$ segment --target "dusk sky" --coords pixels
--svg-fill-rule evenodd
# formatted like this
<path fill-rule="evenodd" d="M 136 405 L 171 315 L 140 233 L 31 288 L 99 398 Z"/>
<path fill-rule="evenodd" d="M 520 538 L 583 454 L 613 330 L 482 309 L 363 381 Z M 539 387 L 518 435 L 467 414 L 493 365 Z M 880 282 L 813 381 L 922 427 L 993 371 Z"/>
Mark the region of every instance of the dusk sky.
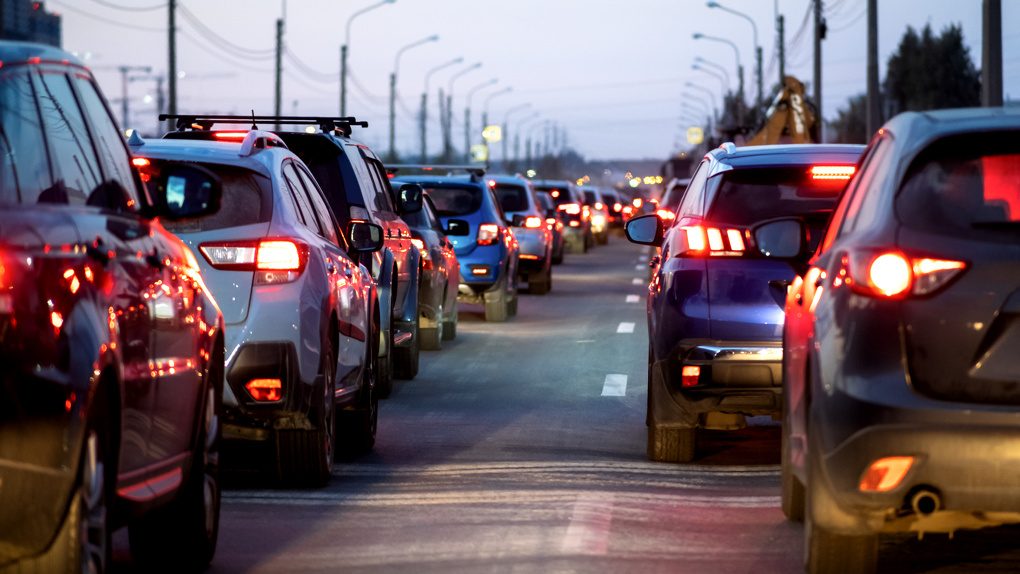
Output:
<path fill-rule="evenodd" d="M 508 122 L 510 136 L 519 135 L 522 156 L 526 137 L 544 141 L 546 122 L 556 124 L 567 133 L 567 143 L 587 159 L 660 159 L 687 148 L 684 134 L 693 116 L 702 117 L 707 102 L 718 108 L 724 79 L 691 68 L 698 56 L 726 69 L 731 90 L 737 88 L 736 53 L 727 43 L 691 37 L 695 32 L 734 42 L 744 69 L 746 99 L 752 103 L 756 94 L 753 26 L 744 18 L 706 6 L 705 0 L 515 0 L 396 0 L 358 15 L 351 24 L 347 112 L 371 124 L 355 136 L 383 154 L 389 143 L 389 77 L 400 49 L 435 34 L 440 38 L 402 51 L 397 78 L 396 151 L 416 159 L 420 150 L 418 116 L 426 73 L 458 57 L 464 62 L 434 71 L 429 79 L 429 153 L 441 147 L 436 90 L 453 88 L 453 143 L 463 149 L 466 97 L 471 91 L 472 129 L 480 140 L 481 112 L 487 107 L 490 124 Z M 179 112 L 271 115 L 273 111 L 276 19 L 285 16 L 283 75 L 283 114 L 339 114 L 339 54 L 348 20 L 358 11 L 380 3 L 374 0 L 179 0 L 177 50 Z M 119 99 L 123 88 L 118 66 L 150 66 L 154 77 L 167 73 L 167 13 L 165 0 L 47 0 L 45 8 L 63 15 L 63 47 L 85 58 L 111 101 Z M 823 115 L 831 120 L 853 95 L 865 92 L 866 56 L 866 0 L 826 0 L 829 35 L 823 43 Z M 977 69 L 981 59 L 981 0 L 879 0 L 881 78 L 908 25 L 920 30 L 929 23 L 935 32 L 959 23 Z M 777 80 L 775 10 L 786 19 L 787 73 L 809 84 L 812 77 L 812 32 L 809 0 L 717 0 L 720 4 L 753 18 L 763 51 L 766 92 Z M 1003 5 L 1004 97 L 1020 98 L 1020 3 L 1007 1 Z M 156 129 L 156 81 L 140 78 L 128 84 L 131 124 L 149 135 Z M 479 68 L 457 75 L 478 61 Z M 112 102 L 119 120 L 121 104 Z"/>

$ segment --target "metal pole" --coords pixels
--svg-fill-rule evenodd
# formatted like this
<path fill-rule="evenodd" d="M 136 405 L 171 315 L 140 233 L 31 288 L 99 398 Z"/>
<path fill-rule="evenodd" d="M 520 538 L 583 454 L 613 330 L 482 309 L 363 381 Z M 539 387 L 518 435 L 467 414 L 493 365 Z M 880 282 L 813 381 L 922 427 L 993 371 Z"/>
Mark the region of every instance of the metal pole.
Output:
<path fill-rule="evenodd" d="M 389 150 L 388 161 L 396 161 L 395 144 L 395 96 L 396 74 L 395 72 L 390 74 L 390 86 L 389 119 L 390 123 L 389 136 Z"/>
<path fill-rule="evenodd" d="M 168 7 L 169 32 L 168 43 L 169 62 L 168 79 L 168 102 L 167 113 L 173 115 L 177 114 L 177 95 L 176 84 L 177 76 L 176 61 L 175 22 L 176 0 L 169 0 Z M 175 120 L 167 120 L 167 131 L 176 129 Z"/>
<path fill-rule="evenodd" d="M 471 159 L 470 140 L 470 108 L 466 106 L 465 111 L 465 127 L 464 131 L 465 141 L 465 163 L 470 163 Z"/>
<path fill-rule="evenodd" d="M 346 80 L 347 56 L 348 46 L 345 44 L 341 46 L 341 53 L 340 58 L 341 62 L 340 75 L 340 117 L 346 117 L 345 101 L 346 91 Z"/>
<path fill-rule="evenodd" d="M 818 128 L 818 138 L 819 142 L 824 142 L 824 137 L 823 130 L 824 124 L 822 110 L 822 45 L 824 22 L 822 16 L 822 0 L 814 0 L 814 52 L 813 89 L 816 108 L 816 114 L 815 121 Z"/>
<path fill-rule="evenodd" d="M 275 116 L 280 116 L 282 107 L 282 60 L 283 38 L 283 30 L 284 22 L 282 18 L 277 20 L 276 49 L 275 90 Z M 280 124 L 276 124 L 276 130 L 280 130 Z"/>
<path fill-rule="evenodd" d="M 779 71 L 779 80 L 780 90 L 782 90 L 785 85 L 785 59 L 784 36 L 784 16 L 780 15 L 777 17 L 778 37 L 778 49 Z"/>
<path fill-rule="evenodd" d="M 983 0 L 982 70 L 982 86 L 981 105 L 985 107 L 998 107 L 1003 105 L 1003 74 L 1002 45 L 1001 0 Z"/>
<path fill-rule="evenodd" d="M 421 154 L 420 162 L 424 164 L 427 163 L 426 136 L 427 94 L 427 90 L 422 93 L 420 114 Z"/>
<path fill-rule="evenodd" d="M 867 9 L 867 109 L 866 134 L 869 139 L 879 128 L 882 122 L 882 115 L 879 88 L 878 41 L 877 0 L 868 0 Z"/>

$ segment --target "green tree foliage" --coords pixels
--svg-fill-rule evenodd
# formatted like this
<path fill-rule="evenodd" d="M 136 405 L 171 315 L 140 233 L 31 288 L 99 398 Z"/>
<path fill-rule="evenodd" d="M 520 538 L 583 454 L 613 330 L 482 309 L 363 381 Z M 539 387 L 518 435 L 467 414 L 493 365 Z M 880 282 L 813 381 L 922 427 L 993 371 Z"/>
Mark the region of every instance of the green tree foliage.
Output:
<path fill-rule="evenodd" d="M 889 59 L 884 88 L 887 110 L 893 115 L 898 112 L 974 106 L 980 105 L 980 76 L 963 41 L 962 28 L 958 25 L 952 25 L 944 29 L 939 37 L 933 35 L 930 25 L 926 25 L 920 36 L 909 26 L 896 53 Z"/>
<path fill-rule="evenodd" d="M 863 144 L 868 142 L 868 136 L 866 128 L 866 115 L 867 109 L 866 94 L 861 94 L 849 98 L 847 107 L 837 111 L 838 117 L 829 124 L 829 139 L 835 143 L 858 143 Z"/>

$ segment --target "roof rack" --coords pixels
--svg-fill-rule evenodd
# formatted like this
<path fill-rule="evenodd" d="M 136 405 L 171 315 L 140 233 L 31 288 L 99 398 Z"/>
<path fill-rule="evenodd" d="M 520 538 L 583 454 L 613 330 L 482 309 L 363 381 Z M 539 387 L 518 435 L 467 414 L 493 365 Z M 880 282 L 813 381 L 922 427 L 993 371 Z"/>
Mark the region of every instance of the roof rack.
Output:
<path fill-rule="evenodd" d="M 345 136 L 350 136 L 353 126 L 368 128 L 368 121 L 359 121 L 353 117 L 311 116 L 257 116 L 253 114 L 248 116 L 236 115 L 167 114 L 159 114 L 158 118 L 161 122 L 170 119 L 176 120 L 176 131 L 191 131 L 208 130 L 215 124 L 244 124 L 251 123 L 251 129 L 258 129 L 258 122 L 282 125 L 299 125 L 316 124 L 323 133 L 338 131 Z"/>
<path fill-rule="evenodd" d="M 450 165 L 428 164 L 390 164 L 384 166 L 387 173 L 395 176 L 399 170 L 416 170 L 424 172 L 434 171 L 439 172 L 446 172 L 446 175 L 452 175 L 452 172 L 461 171 L 468 173 L 471 177 L 471 182 L 477 182 L 485 175 L 485 167 L 474 165 Z"/>

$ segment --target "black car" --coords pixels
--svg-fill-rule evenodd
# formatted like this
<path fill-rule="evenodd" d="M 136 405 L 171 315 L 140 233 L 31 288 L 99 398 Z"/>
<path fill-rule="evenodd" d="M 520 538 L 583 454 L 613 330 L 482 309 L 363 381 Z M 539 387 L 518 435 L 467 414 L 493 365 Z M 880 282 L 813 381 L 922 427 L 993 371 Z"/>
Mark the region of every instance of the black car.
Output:
<path fill-rule="evenodd" d="M 1020 320 L 1020 114 L 1017 110 L 986 108 L 901 114 L 886 123 L 873 139 L 835 211 L 809 268 L 792 284 L 785 301 L 785 417 L 782 454 L 783 510 L 791 520 L 805 520 L 805 547 L 808 572 L 874 572 L 882 532 L 951 532 L 1020 522 Z M 773 223 L 771 249 L 786 255 L 804 247 L 803 223 L 787 219 Z"/>
<path fill-rule="evenodd" d="M 71 54 L 45 45 L 0 41 L 0 337 L 0 547 L 0 569 L 34 572 L 105 571 L 112 531 L 127 524 L 135 563 L 179 569 L 201 569 L 210 563 L 216 549 L 220 503 L 219 466 L 221 398 L 224 380 L 224 322 L 219 309 L 203 284 L 194 253 L 159 224 L 212 213 L 219 209 L 220 181 L 204 168 L 170 164 L 155 181 L 152 196 L 143 189 L 120 131 L 91 73 Z"/>

